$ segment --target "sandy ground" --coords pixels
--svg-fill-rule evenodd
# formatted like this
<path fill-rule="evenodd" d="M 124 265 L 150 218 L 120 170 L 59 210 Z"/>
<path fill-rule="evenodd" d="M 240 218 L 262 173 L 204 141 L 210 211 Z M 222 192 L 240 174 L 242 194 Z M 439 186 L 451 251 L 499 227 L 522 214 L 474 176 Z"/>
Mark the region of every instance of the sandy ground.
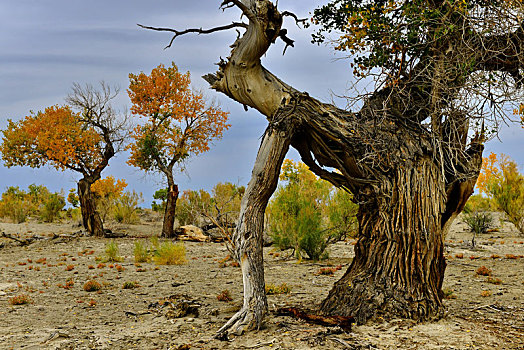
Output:
<path fill-rule="evenodd" d="M 84 237 L 67 237 L 79 229 L 70 223 L 56 224 L 25 223 L 17 225 L 0 222 L 0 230 L 23 237 L 63 235 L 56 239 L 38 241 L 24 248 L 11 240 L 0 238 L 0 309 L 0 349 L 404 349 L 524 349 L 524 240 L 509 223 L 503 223 L 498 232 L 482 234 L 474 250 L 470 245 L 472 235 L 458 219 L 453 229 L 446 239 L 446 253 L 448 261 L 444 288 L 452 292 L 452 298 L 446 300 L 447 316 L 437 322 L 418 324 L 401 319 L 355 327 L 349 334 L 335 328 L 312 325 L 287 317 L 269 315 L 264 329 L 225 341 L 213 339 L 214 332 L 242 305 L 241 269 L 220 262 L 229 254 L 224 244 L 185 242 L 188 264 L 173 266 L 157 266 L 152 263 L 134 264 L 133 249 L 135 240 L 160 232 L 160 223 L 147 223 L 126 227 L 112 227 L 116 231 L 128 233 L 128 237 L 116 240 L 123 258 L 121 272 L 109 263 L 100 268 L 95 258 L 103 255 L 109 240 Z M 266 282 L 278 285 L 285 282 L 292 288 L 291 293 L 268 296 L 271 311 L 285 305 L 312 308 L 324 298 L 335 281 L 341 277 L 353 254 L 352 242 L 340 242 L 330 248 L 330 259 L 322 262 L 297 261 L 283 253 L 277 256 L 271 247 L 265 249 Z M 175 319 L 173 306 L 185 300 L 198 309 L 198 313 Z M 474 273 L 481 265 L 492 270 L 492 278 L 502 280 L 501 284 L 487 283 L 487 277 Z M 94 278 L 103 286 L 99 292 L 86 292 L 83 288 L 84 282 Z M 30 304 L 14 306 L 9 303 L 10 298 L 22 294 L 28 295 L 32 299 Z M 318 274 L 321 267 L 344 265 L 332 276 Z M 234 300 L 228 302 L 217 301 L 217 295 L 227 289 Z M 123 289 L 123 283 L 137 281 L 139 288 Z M 173 303 L 160 308 L 168 297 Z"/>

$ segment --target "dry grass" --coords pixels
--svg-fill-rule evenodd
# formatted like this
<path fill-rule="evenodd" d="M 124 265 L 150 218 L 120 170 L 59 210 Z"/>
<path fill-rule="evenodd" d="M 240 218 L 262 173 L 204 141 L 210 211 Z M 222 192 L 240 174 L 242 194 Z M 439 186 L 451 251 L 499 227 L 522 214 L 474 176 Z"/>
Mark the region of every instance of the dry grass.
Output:
<path fill-rule="evenodd" d="M 228 289 L 224 290 L 216 296 L 218 301 L 228 302 L 233 300 L 229 291 L 230 290 L 226 290 Z"/>
<path fill-rule="evenodd" d="M 25 294 L 20 294 L 9 299 L 9 303 L 12 305 L 23 305 L 27 304 L 32 303 L 32 299 L 27 295 Z"/>
<path fill-rule="evenodd" d="M 83 289 L 88 292 L 99 291 L 102 287 L 102 285 L 98 282 L 93 280 L 89 280 L 84 284 Z"/>
<path fill-rule="evenodd" d="M 491 276 L 492 272 L 490 269 L 484 266 L 480 266 L 476 271 L 477 276 L 478 275 L 485 276 Z"/>
<path fill-rule="evenodd" d="M 291 287 L 289 287 L 286 283 L 282 283 L 281 285 L 266 284 L 265 289 L 266 295 L 286 294 L 287 294 L 291 292 Z"/>
<path fill-rule="evenodd" d="M 154 262 L 158 265 L 181 265 L 187 263 L 186 255 L 186 251 L 185 246 L 181 243 L 174 244 L 174 243 L 170 241 L 166 241 L 159 246 L 153 258 Z"/>

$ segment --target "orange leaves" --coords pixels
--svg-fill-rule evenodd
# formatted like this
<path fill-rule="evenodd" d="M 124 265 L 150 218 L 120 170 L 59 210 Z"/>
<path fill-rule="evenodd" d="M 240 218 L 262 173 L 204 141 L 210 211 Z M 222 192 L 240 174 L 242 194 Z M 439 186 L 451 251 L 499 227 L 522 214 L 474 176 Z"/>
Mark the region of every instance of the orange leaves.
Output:
<path fill-rule="evenodd" d="M 485 192 L 483 193 L 488 193 L 488 188 L 490 183 L 494 181 L 496 182 L 500 181 L 501 173 L 498 167 L 498 162 L 496 153 L 491 153 L 488 158 L 483 157 L 482 167 L 476 185 L 480 193 Z"/>
<path fill-rule="evenodd" d="M 131 108 L 132 113 L 144 116 L 160 117 L 167 114 L 174 116 L 181 116 L 189 97 L 190 73 L 182 74 L 178 71 L 177 67 L 173 62 L 172 67 L 165 68 L 162 64 L 152 70 L 149 76 L 143 73 L 137 75 L 129 74 L 130 84 L 128 91 L 129 96 L 133 104 Z"/>
<path fill-rule="evenodd" d="M 206 106 L 206 101 L 202 94 L 192 91 L 190 87 L 190 73 L 181 74 L 174 63 L 168 68 L 161 65 L 153 69 L 150 75 L 142 73 L 136 75 L 130 74 L 130 85 L 128 91 L 132 104 L 131 111 L 136 114 L 147 118 L 146 123 L 136 128 L 133 133 L 134 143 L 129 146 L 131 156 L 128 163 L 146 170 L 158 169 L 164 171 L 168 165 L 175 164 L 187 157 L 208 151 L 212 140 L 222 137 L 223 131 L 228 128 L 227 119 L 229 114 L 214 106 Z"/>
<path fill-rule="evenodd" d="M 115 183 L 115 179 L 112 175 L 102 179 L 100 179 L 91 185 L 91 190 L 96 196 L 100 198 L 115 197 L 119 197 L 122 195 L 123 191 L 127 185 L 126 181 L 123 179 L 117 179 Z"/>
<path fill-rule="evenodd" d="M 59 170 L 71 169 L 79 171 L 99 161 L 102 156 L 99 144 L 102 137 L 91 128 L 85 126 L 80 120 L 80 115 L 75 113 L 67 106 L 53 106 L 45 109 L 45 111 L 30 115 L 17 122 L 10 120 L 7 129 L 3 131 L 3 141 L 0 149 L 3 159 L 8 167 L 17 165 L 24 166 L 39 167 L 48 163 Z"/>

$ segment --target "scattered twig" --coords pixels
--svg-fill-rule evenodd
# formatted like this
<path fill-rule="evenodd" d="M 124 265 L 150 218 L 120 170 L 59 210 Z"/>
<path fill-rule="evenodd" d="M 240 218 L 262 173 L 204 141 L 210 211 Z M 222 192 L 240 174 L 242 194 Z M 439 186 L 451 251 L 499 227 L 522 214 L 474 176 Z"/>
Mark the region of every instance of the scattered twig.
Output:
<path fill-rule="evenodd" d="M 277 340 L 276 338 L 273 338 L 271 341 L 258 343 L 250 346 L 243 346 L 243 348 L 248 349 L 256 348 L 260 347 L 274 344 Z"/>
<path fill-rule="evenodd" d="M 327 339 L 329 339 L 335 342 L 337 342 L 342 345 L 349 349 L 354 349 L 356 348 L 350 345 L 350 344 L 343 340 L 339 338 L 333 337 L 331 337 Z"/>
<path fill-rule="evenodd" d="M 47 338 L 47 339 L 41 342 L 41 344 L 45 344 L 49 342 L 57 339 L 60 337 L 68 338 L 71 336 L 67 333 L 58 331 L 53 333 Z"/>

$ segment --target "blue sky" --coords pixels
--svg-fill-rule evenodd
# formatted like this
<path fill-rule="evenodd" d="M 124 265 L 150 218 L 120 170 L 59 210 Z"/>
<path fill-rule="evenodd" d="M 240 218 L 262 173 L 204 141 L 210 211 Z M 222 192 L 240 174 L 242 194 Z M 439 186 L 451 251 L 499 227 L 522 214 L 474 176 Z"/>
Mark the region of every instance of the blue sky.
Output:
<path fill-rule="evenodd" d="M 229 54 L 229 46 L 236 38 L 236 31 L 222 32 L 206 36 L 188 35 L 178 38 L 170 49 L 163 49 L 170 39 L 170 33 L 160 33 L 137 28 L 136 23 L 182 29 L 193 27 L 209 27 L 229 23 L 240 18 L 236 8 L 223 12 L 218 9 L 221 0 L 163 0 L 147 1 L 139 0 L 83 1 L 61 0 L 46 1 L 28 0 L 4 0 L 0 4 L 0 128 L 5 128 L 8 119 L 18 120 L 28 115 L 30 110 L 36 111 L 55 104 L 62 104 L 73 82 L 97 84 L 101 80 L 121 87 L 121 92 L 115 103 L 116 107 L 130 106 L 126 91 L 129 73 L 148 72 L 160 63 L 168 65 L 173 61 L 184 71 L 191 71 L 194 86 L 205 90 L 208 97 L 220 103 L 223 108 L 231 113 L 231 127 L 209 152 L 188 161 L 186 173 L 176 175 L 181 190 L 202 188 L 209 190 L 218 182 L 230 181 L 244 185 L 248 182 L 261 136 L 267 124 L 263 116 L 253 110 L 245 112 L 240 105 L 209 89 L 202 75 L 216 70 L 215 62 Z M 282 57 L 283 42 L 277 43 L 263 59 L 263 64 L 275 74 L 298 89 L 304 91 L 324 101 L 330 101 L 332 94 L 344 95 L 352 79 L 348 61 L 339 59 L 329 46 L 317 46 L 310 43 L 311 29 L 299 30 L 290 19 L 285 25 L 296 42 Z M 74 188 L 80 175 L 70 172 L 61 173 L 51 168 L 34 169 L 17 167 L 6 169 L 0 162 L 0 191 L 12 185 L 24 188 L 33 183 L 46 185 L 51 191 Z M 147 206 L 155 190 L 163 186 L 162 177 L 146 174 L 125 164 L 126 153 L 117 156 L 103 174 L 127 179 L 128 187 L 143 193 Z M 487 152 L 506 153 L 520 164 L 524 164 L 524 130 L 515 125 L 503 129 L 500 136 L 502 141 L 494 140 L 487 144 Z M 306 17 L 321 2 L 310 0 L 279 0 L 279 7 Z M 297 158 L 296 153 L 291 151 L 290 157 Z"/>

